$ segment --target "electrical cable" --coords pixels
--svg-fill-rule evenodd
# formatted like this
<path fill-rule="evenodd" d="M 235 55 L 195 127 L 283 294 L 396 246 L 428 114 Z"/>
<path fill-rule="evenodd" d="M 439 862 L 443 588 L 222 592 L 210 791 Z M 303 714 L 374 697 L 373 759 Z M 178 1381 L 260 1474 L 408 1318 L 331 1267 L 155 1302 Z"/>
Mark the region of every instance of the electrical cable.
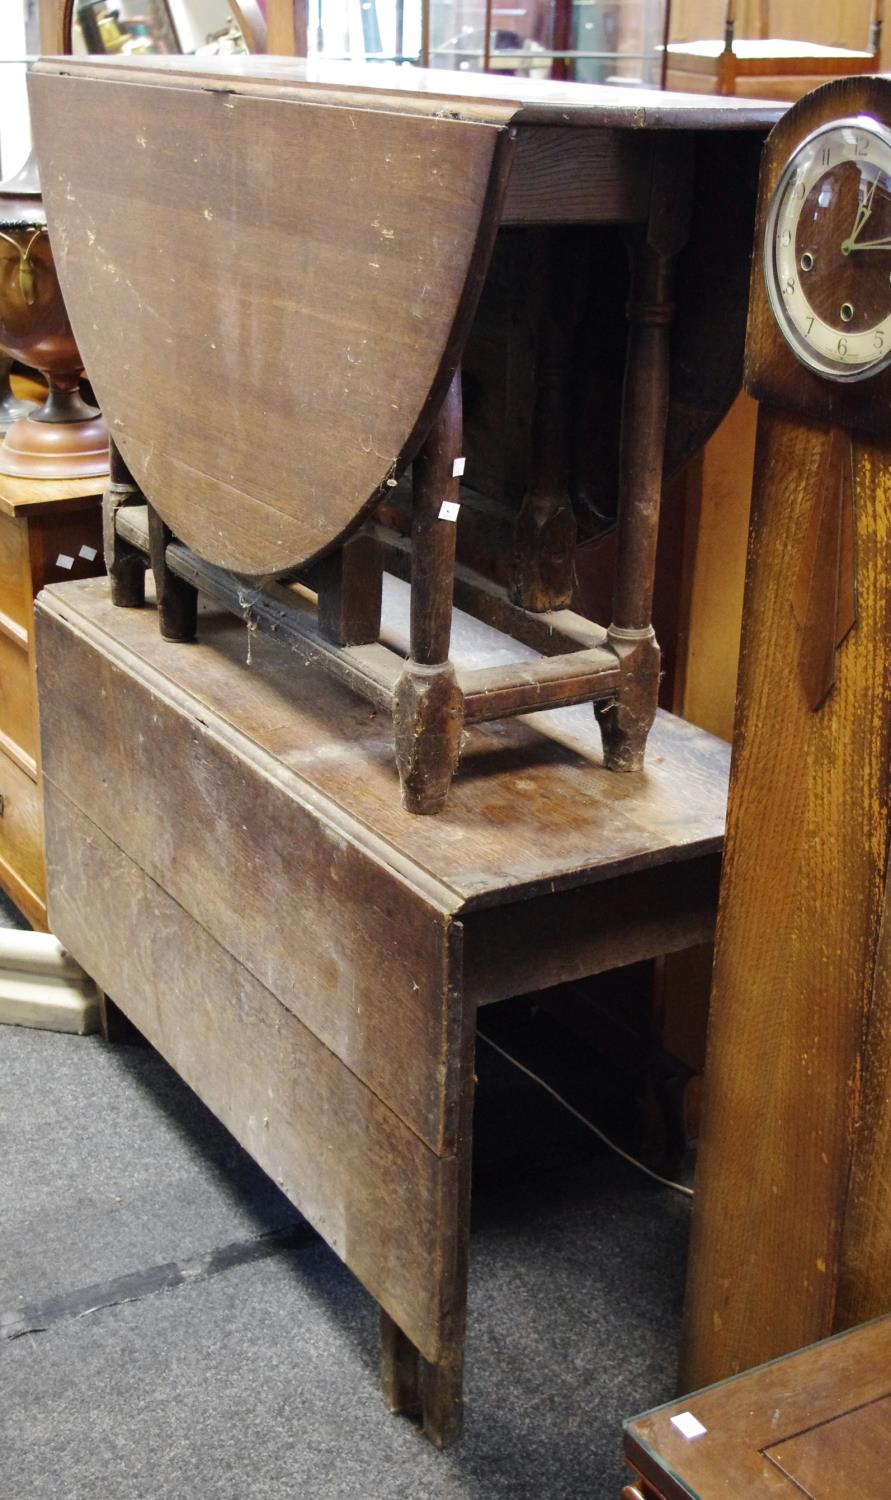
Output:
<path fill-rule="evenodd" d="M 478 1037 L 500 1056 L 537 1084 L 567 1111 L 577 1121 L 588 1129 L 605 1145 L 626 1162 L 656 1182 L 690 1198 L 694 1196 L 694 1189 L 659 1174 L 625 1151 L 575 1108 L 547 1082 L 496 1043 L 483 1032 L 477 1031 Z"/>

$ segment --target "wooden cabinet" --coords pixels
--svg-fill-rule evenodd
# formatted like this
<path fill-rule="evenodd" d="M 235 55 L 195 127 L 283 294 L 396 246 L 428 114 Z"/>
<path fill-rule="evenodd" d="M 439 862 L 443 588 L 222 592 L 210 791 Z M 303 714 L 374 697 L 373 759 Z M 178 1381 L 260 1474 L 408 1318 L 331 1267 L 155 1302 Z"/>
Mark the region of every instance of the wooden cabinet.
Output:
<path fill-rule="evenodd" d="M 33 599 L 45 583 L 102 573 L 100 480 L 28 481 L 0 475 L 0 886 L 36 928 L 46 929 L 42 802 L 39 778 L 39 746 L 33 642 Z"/>

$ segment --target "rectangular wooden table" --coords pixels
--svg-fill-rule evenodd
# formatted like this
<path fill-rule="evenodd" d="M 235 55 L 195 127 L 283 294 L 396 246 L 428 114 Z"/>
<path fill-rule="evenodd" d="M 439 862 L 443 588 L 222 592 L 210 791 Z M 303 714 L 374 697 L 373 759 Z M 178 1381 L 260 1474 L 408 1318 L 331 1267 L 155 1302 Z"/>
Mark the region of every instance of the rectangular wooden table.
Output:
<path fill-rule="evenodd" d="M 628 1500 L 769 1500 L 881 1500 L 891 1489 L 891 1318 L 885 1317 L 661 1407 L 625 1424 L 625 1455 L 638 1480 L 624 1492 Z"/>
<path fill-rule="evenodd" d="M 605 771 L 590 705 L 472 727 L 447 808 L 435 819 L 416 818 L 399 808 L 389 722 L 336 681 L 224 615 L 205 613 L 196 644 L 161 641 L 154 609 L 115 609 L 104 579 L 47 589 L 37 606 L 51 923 L 61 940 L 318 1229 L 384 1308 L 384 1395 L 394 1411 L 422 1404 L 426 1432 L 440 1445 L 460 1428 L 465 1311 L 476 1007 L 689 945 L 708 936 L 714 922 L 729 749 L 671 715 L 658 715 L 645 771 L 624 776 Z"/>

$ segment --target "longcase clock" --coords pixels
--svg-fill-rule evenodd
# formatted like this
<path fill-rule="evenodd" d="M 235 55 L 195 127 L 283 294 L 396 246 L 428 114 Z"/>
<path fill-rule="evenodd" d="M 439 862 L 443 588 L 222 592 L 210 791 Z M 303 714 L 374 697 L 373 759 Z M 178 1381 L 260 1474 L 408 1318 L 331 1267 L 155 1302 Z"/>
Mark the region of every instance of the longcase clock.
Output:
<path fill-rule="evenodd" d="M 764 147 L 747 340 L 746 385 L 760 406 L 734 754 L 688 1288 L 682 1379 L 687 1390 L 764 1361 L 891 1308 L 891 903 L 887 880 L 891 784 L 891 79 L 864 77 L 834 81 L 800 101 L 778 124 Z"/>

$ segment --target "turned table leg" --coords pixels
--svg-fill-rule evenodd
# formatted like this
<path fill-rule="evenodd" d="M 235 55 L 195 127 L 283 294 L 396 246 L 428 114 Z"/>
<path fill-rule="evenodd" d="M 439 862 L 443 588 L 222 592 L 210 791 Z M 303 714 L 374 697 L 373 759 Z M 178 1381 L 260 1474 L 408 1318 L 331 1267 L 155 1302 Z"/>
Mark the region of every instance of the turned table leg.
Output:
<path fill-rule="evenodd" d="M 669 390 L 669 335 L 672 316 L 673 256 L 652 246 L 642 231 L 632 246 L 632 276 L 620 446 L 618 535 L 612 623 L 607 636 L 619 659 L 622 676 L 617 698 L 596 706 L 603 741 L 605 764 L 612 770 L 632 771 L 642 768 L 647 737 L 656 712 L 660 669 L 660 654 L 651 620 Z"/>
<path fill-rule="evenodd" d="M 145 601 L 145 558 L 140 550 L 120 538 L 116 531 L 117 512 L 122 506 L 142 504 L 143 498 L 114 442 L 111 438 L 109 444 L 110 483 L 104 493 L 102 506 L 104 558 L 111 589 L 112 602 L 118 607 L 142 607 Z"/>
<path fill-rule="evenodd" d="M 456 535 L 456 520 L 442 514 L 443 505 L 458 504 L 459 482 L 453 473 L 454 460 L 460 456 L 462 439 L 461 379 L 456 371 L 444 402 L 413 465 L 413 493 L 410 654 L 396 687 L 394 707 L 396 756 L 404 805 L 410 812 L 431 814 L 442 810 L 459 757 L 463 724 L 463 699 L 449 656 Z"/>
<path fill-rule="evenodd" d="M 573 257 L 556 230 L 547 232 L 547 248 L 542 257 L 541 270 L 546 282 L 539 326 L 530 477 L 514 529 L 509 590 L 513 602 L 531 611 L 558 610 L 571 604 L 574 579 L 574 562 L 577 527 L 569 495 L 567 415 L 570 397 L 570 377 L 575 316 L 571 293 L 575 282 Z"/>
<path fill-rule="evenodd" d="M 149 541 L 150 562 L 154 578 L 161 635 L 166 641 L 187 642 L 194 639 L 197 631 L 197 589 L 171 572 L 166 559 L 166 549 L 172 538 L 172 532 L 152 505 L 148 505 Z"/>

